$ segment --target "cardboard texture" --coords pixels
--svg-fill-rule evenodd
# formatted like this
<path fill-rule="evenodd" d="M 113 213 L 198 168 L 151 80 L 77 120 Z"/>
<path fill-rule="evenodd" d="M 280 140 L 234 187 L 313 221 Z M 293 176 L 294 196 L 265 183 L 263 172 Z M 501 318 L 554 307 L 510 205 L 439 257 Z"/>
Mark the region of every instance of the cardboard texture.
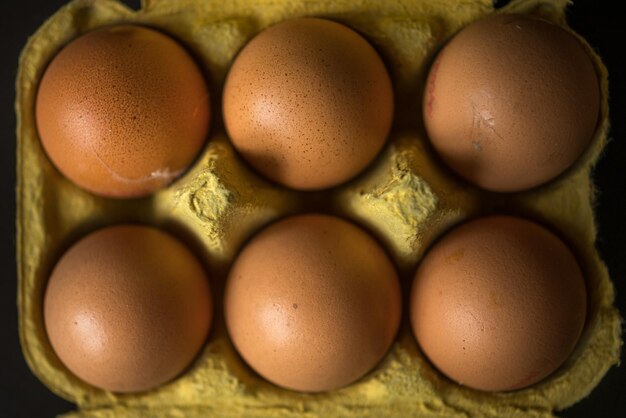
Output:
<path fill-rule="evenodd" d="M 608 124 L 607 69 L 589 46 L 602 86 L 601 115 L 592 145 L 573 167 L 550 183 L 530 191 L 505 195 L 483 192 L 459 180 L 437 158 L 427 142 L 421 118 L 421 99 L 426 76 L 434 55 L 450 36 L 469 23 L 493 12 L 536 13 L 565 26 L 566 0 L 518 0 L 495 12 L 490 1 L 420 0 L 265 0 L 203 1 L 145 0 L 137 12 L 113 0 L 73 0 L 51 17 L 30 39 L 21 56 L 17 80 L 17 111 L 19 324 L 23 352 L 33 372 L 56 394 L 78 405 L 78 411 L 64 415 L 69 418 L 146 417 L 302 417 L 325 416 L 360 417 L 468 417 L 547 417 L 585 397 L 619 358 L 621 343 L 620 317 L 613 305 L 613 286 L 595 248 L 594 195 L 590 174 L 607 138 Z M 446 230 L 465 219 L 487 213 L 512 213 L 539 221 L 559 233 L 577 254 L 586 276 L 589 293 L 589 314 L 584 334 L 571 358 L 552 376 L 529 388 L 508 393 L 485 393 L 458 386 L 437 372 L 421 354 L 411 331 L 406 307 L 398 337 L 382 363 L 364 378 L 341 390 L 318 394 L 304 394 L 281 389 L 263 380 L 244 364 L 232 346 L 225 329 L 221 297 L 229 265 L 246 239 L 267 223 L 290 213 L 321 211 L 351 218 L 375 233 L 399 267 L 406 302 L 412 276 L 425 249 Z M 192 52 L 207 77 L 212 97 L 212 126 L 208 143 L 191 169 L 169 187 L 143 199 L 117 200 L 93 196 L 69 182 L 52 166 L 41 147 L 34 120 L 34 105 L 38 83 L 47 64 L 66 43 L 91 29 L 119 23 L 136 23 L 156 28 L 175 37 Z M 259 31 L 282 20 L 300 16 L 324 17 L 346 24 L 364 35 L 380 53 L 391 74 L 394 86 L 396 111 L 389 143 L 368 170 L 345 185 L 323 192 L 301 193 L 281 188 L 261 178 L 245 165 L 228 142 L 221 119 L 221 91 L 227 71 L 238 51 Z M 204 349 L 190 368 L 175 380 L 151 392 L 123 395 L 106 392 L 81 382 L 60 363 L 47 340 L 42 317 L 42 301 L 48 275 L 61 254 L 77 239 L 99 227 L 122 222 L 138 222 L 159 226 L 186 241 L 202 258 L 211 276 L 216 310 L 212 332 Z"/>

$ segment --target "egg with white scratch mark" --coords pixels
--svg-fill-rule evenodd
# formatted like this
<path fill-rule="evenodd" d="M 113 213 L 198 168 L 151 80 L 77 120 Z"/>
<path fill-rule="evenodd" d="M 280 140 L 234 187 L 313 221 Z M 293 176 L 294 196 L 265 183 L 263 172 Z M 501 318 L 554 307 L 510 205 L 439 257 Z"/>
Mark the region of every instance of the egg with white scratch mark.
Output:
<path fill-rule="evenodd" d="M 108 26 L 91 32 L 72 41 L 55 56 L 45 71 L 37 93 L 36 108 L 36 122 L 42 144 L 48 156 L 63 175 L 84 189 L 102 196 L 126 198 L 148 195 L 172 182 L 190 165 L 204 144 L 208 133 L 210 114 L 209 92 L 201 71 L 189 53 L 171 37 L 150 28 L 132 25 Z"/>
<path fill-rule="evenodd" d="M 463 178 L 484 189 L 499 192 L 511 192 L 530 189 L 553 179 L 573 164 L 589 145 L 596 129 L 600 106 L 600 87 L 594 66 L 582 43 L 566 30 L 548 21 L 527 15 L 499 14 L 482 19 L 461 30 L 439 53 L 431 69 L 426 86 L 423 105 L 424 122 L 430 140 L 435 150 L 449 167 Z"/>

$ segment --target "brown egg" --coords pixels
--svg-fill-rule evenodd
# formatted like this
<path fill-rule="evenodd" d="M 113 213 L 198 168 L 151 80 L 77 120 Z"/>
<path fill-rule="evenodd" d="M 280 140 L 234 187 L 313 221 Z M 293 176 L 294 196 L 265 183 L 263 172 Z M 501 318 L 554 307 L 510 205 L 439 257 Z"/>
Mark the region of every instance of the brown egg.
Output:
<path fill-rule="evenodd" d="M 390 347 L 399 325 L 401 310 L 401 296 L 396 272 L 385 252 L 373 238 L 356 226 L 339 218 L 323 215 L 300 215 L 277 222 L 259 233 L 241 252 L 228 277 L 225 294 L 225 314 L 228 331 L 236 348 L 247 363 L 261 375 L 277 385 L 294 390 L 314 392 L 336 389 L 354 382 L 376 366 Z"/>
<path fill-rule="evenodd" d="M 308 190 L 328 188 L 349 180 L 370 164 L 384 145 L 391 125 L 393 113 L 393 93 L 390 78 L 380 57 L 364 38 L 346 26 L 327 20 L 312 18 L 303 18 L 285 21 L 262 32 L 246 45 L 232 65 L 224 87 L 223 110 L 226 128 L 232 142 L 243 158 L 262 174 L 281 184 L 295 189 Z"/>
<path fill-rule="evenodd" d="M 45 327 L 54 351 L 69 370 L 86 382 L 103 389 L 118 392 L 133 392 L 151 389 L 171 380 L 185 370 L 191 363 L 206 340 L 212 320 L 212 305 L 209 284 L 202 266 L 188 249 L 170 235 L 150 227 L 123 225 L 98 230 L 79 241 L 65 253 L 52 272 L 45 295 L 44 306 Z"/>
<path fill-rule="evenodd" d="M 539 381 L 553 372 L 568 358 L 581 334 L 586 317 L 586 293 L 584 280 L 577 261 L 563 242 L 545 228 L 527 220 L 504 216 L 493 216 L 470 221 L 452 230 L 431 248 L 419 266 L 412 289 L 410 307 L 413 330 L 423 352 L 441 372 L 460 384 L 481 390 L 502 391 L 523 388 Z"/>
<path fill-rule="evenodd" d="M 204 144 L 209 128 L 209 99 L 207 87 L 198 66 L 184 48 L 167 35 L 145 27 L 124 25 L 103 28 L 84 35 L 68 44 L 52 61 L 43 75 L 36 99 L 36 122 L 43 146 L 50 159 L 65 176 L 81 187 L 99 195 L 114 197 L 132 197 L 146 195 L 167 185 L 190 165 Z"/>
<path fill-rule="evenodd" d="M 501 192 L 511 192 L 531 188 L 551 180 L 569 167 L 589 145 L 596 127 L 599 111 L 599 81 L 590 57 L 579 40 L 569 32 L 554 24 L 531 16 L 499 14 L 482 19 L 461 30 L 440 52 L 431 69 L 424 97 L 423 116 L 428 135 L 436 151 L 452 169 L 467 180 L 485 189 Z"/>

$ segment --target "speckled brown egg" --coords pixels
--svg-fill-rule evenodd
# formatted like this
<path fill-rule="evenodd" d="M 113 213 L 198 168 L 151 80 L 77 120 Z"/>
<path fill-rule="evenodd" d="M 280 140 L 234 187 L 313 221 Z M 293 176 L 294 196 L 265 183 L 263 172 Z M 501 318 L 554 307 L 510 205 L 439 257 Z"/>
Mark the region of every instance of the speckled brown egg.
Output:
<path fill-rule="evenodd" d="M 152 389 L 173 379 L 190 366 L 206 339 L 212 322 L 212 304 L 209 283 L 203 267 L 187 247 L 169 235 L 151 227 L 127 225 L 121 225 L 98 230 L 79 241 L 65 253 L 51 274 L 44 298 L 44 314 L 45 326 L 51 345 L 61 361 L 69 370 L 85 382 L 106 390 L 117 392 L 134 392 Z"/>
<path fill-rule="evenodd" d="M 496 14 L 475 22 L 459 32 L 440 52 L 431 69 L 425 91 L 423 107 L 424 120 L 428 135 L 436 151 L 452 169 L 467 180 L 485 189 L 500 192 L 510 192 L 532 188 L 553 179 L 573 164 L 588 146 L 596 129 L 600 105 L 599 81 L 593 64 L 583 44 L 570 32 L 548 21 L 525 15 Z"/>
<path fill-rule="evenodd" d="M 102 28 L 84 35 L 71 42 L 59 52 L 46 69 L 40 84 L 36 101 L 36 123 L 44 149 L 56 167 L 68 178 L 81 187 L 96 194 L 118 198 L 143 196 L 167 185 L 188 167 L 205 143 L 209 126 L 209 97 L 207 87 L 199 68 L 187 51 L 169 36 L 147 27 L 121 25 Z"/>
<path fill-rule="evenodd" d="M 562 241 L 542 226 L 523 219 L 505 216 L 492 216 L 467 222 L 448 233 L 430 249 L 418 268 L 411 293 L 410 314 L 414 333 L 423 352 L 439 370 L 456 382 L 469 387 L 490 391 L 504 391 L 522 388 L 540 381 L 561 366 L 573 350 L 581 334 L 586 317 L 586 290 L 582 272 L 572 253 Z"/>
<path fill-rule="evenodd" d="M 323 189 L 340 184 L 355 176 L 371 163 L 385 143 L 391 124 L 393 112 L 393 93 L 390 78 L 379 55 L 363 37 L 344 25 L 327 20 L 314 18 L 300 18 L 282 22 L 262 32 L 246 45 L 232 65 L 224 87 L 223 110 L 226 128 L 232 142 L 242 157 L 264 176 L 291 188 L 305 190 Z"/>
<path fill-rule="evenodd" d="M 264 229 L 245 246 L 235 262 L 227 280 L 224 303 L 227 327 L 235 347 L 250 366 L 268 380 L 280 386 L 294 390 L 314 392 L 336 389 L 354 382 L 375 367 L 389 349 L 399 325 L 401 310 L 400 288 L 394 267 L 386 254 L 376 241 L 360 228 L 339 218 L 323 215 L 299 215 L 280 221 Z"/>

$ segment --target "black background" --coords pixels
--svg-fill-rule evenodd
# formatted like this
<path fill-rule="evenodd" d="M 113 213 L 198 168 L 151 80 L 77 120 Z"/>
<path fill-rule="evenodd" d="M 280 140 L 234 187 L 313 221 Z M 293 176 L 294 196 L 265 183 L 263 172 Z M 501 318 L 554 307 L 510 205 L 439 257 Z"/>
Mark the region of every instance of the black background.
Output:
<path fill-rule="evenodd" d="M 0 344 L 2 364 L 0 368 L 0 417 L 50 417 L 74 409 L 73 405 L 55 396 L 33 376 L 22 357 L 17 330 L 15 240 L 15 141 L 14 84 L 19 53 L 29 36 L 52 14 L 63 4 L 65 0 L 3 1 L 0 6 L 0 42 L 2 46 L 0 57 L 0 122 L 1 170 L 0 221 L 1 232 L 0 251 L 1 263 Z M 622 314 L 626 313 L 626 247 L 624 243 L 626 235 L 626 199 L 622 196 L 626 190 L 626 69 L 624 61 L 626 17 L 617 9 L 621 2 L 579 0 L 569 7 L 568 18 L 571 27 L 586 38 L 603 58 L 610 75 L 611 140 L 605 153 L 594 170 L 594 179 L 599 192 L 596 210 L 599 233 L 598 245 L 600 253 L 606 262 L 615 285 L 617 297 L 616 303 Z M 626 416 L 626 367 L 613 367 L 589 397 L 558 415 L 565 417 L 611 417 Z M 127 1 L 135 7 L 139 1 Z"/>

